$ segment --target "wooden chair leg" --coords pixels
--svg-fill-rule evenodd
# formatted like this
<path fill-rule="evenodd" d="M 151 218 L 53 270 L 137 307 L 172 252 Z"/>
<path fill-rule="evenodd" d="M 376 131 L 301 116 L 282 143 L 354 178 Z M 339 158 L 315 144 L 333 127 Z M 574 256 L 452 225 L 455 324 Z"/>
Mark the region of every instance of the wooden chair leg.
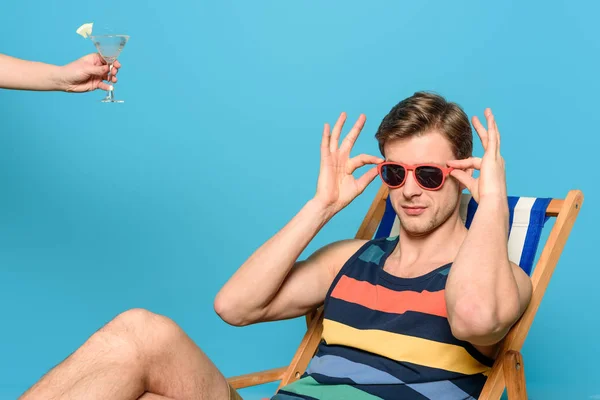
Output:
<path fill-rule="evenodd" d="M 522 356 L 520 352 L 511 350 L 504 355 L 503 368 L 508 397 L 509 400 L 527 400 L 526 384 L 524 370 L 524 366 Z"/>

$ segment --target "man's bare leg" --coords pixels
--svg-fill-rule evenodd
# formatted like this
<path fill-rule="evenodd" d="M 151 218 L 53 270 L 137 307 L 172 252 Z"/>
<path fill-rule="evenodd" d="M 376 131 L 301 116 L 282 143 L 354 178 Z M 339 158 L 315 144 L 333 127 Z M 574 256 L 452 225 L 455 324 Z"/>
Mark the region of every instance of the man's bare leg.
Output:
<path fill-rule="evenodd" d="M 76 351 L 63 362 L 53 369 L 23 395 L 19 400 L 84 399 L 88 400 L 103 399 L 124 400 L 151 399 L 151 394 L 180 400 L 191 399 L 228 400 L 229 390 L 226 379 L 209 359 L 181 329 L 169 319 L 138 308 L 122 313 L 93 335 Z"/>

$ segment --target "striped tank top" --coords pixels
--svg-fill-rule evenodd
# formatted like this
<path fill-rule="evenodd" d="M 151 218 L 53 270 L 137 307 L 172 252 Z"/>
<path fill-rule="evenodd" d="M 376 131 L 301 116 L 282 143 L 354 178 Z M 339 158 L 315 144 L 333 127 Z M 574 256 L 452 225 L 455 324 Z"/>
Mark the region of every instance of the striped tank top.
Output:
<path fill-rule="evenodd" d="M 296 381 L 280 389 L 271 400 L 328 399 L 371 400 L 380 399 L 391 400 L 436 399 L 453 400 L 478 398 L 494 361 L 478 352 L 470 343 L 458 340 L 452 335 L 447 316 L 444 294 L 446 281 L 452 264 L 444 265 L 424 275 L 413 278 L 400 278 L 386 272 L 382 267 L 398 242 L 398 236 L 371 240 L 364 245 L 348 260 L 334 280 L 325 298 L 322 340 L 305 373 Z"/>

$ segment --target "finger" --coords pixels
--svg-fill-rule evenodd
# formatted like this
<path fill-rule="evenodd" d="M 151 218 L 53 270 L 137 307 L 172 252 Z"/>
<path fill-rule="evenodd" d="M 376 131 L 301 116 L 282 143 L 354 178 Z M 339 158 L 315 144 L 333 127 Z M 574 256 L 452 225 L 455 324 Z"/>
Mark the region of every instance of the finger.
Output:
<path fill-rule="evenodd" d="M 113 66 L 117 68 L 121 68 L 121 63 L 117 60 L 116 59 L 113 65 Z"/>
<path fill-rule="evenodd" d="M 361 194 L 366 188 L 377 176 L 378 175 L 378 171 L 376 167 L 375 167 L 366 172 L 356 181 L 359 194 Z"/>
<path fill-rule="evenodd" d="M 112 75 L 116 75 L 118 72 L 119 68 L 115 66 L 114 65 L 110 72 Z"/>
<path fill-rule="evenodd" d="M 449 174 L 455 178 L 462 184 L 472 193 L 473 193 L 473 188 L 477 187 L 476 186 L 476 179 L 472 177 L 469 173 L 466 172 L 461 170 L 455 169 Z"/>
<path fill-rule="evenodd" d="M 90 53 L 78 59 L 77 61 L 82 61 L 86 64 L 101 65 L 106 65 L 106 63 L 99 53 L 95 52 L 96 53 Z"/>
<path fill-rule="evenodd" d="M 465 169 L 472 168 L 480 170 L 481 168 L 482 159 L 478 157 L 471 157 L 467 159 L 455 160 L 451 160 L 447 161 L 447 165 L 450 167 L 461 169 Z"/>
<path fill-rule="evenodd" d="M 330 129 L 329 124 L 325 123 L 322 135 L 321 150 L 321 155 L 323 158 L 329 155 Z"/>
<path fill-rule="evenodd" d="M 346 119 L 346 113 L 342 112 L 339 117 L 333 129 L 330 141 L 330 150 L 331 152 L 335 152 L 338 148 L 339 140 L 344 123 Z"/>
<path fill-rule="evenodd" d="M 85 57 L 89 57 L 93 62 L 98 64 L 107 65 L 107 63 L 105 59 L 101 56 L 99 52 L 96 52 L 94 53 L 89 54 Z"/>
<path fill-rule="evenodd" d="M 101 76 L 101 80 L 113 83 L 119 78 L 117 78 L 113 75 L 110 75 L 110 78 L 109 75 L 108 73 Z"/>
<path fill-rule="evenodd" d="M 486 130 L 477 116 L 472 117 L 472 123 L 481 141 L 484 151 L 486 150 L 487 146 L 488 139 L 487 136 L 487 132 Z"/>
<path fill-rule="evenodd" d="M 498 137 L 497 132 L 495 126 L 495 120 L 491 110 L 489 107 L 486 111 L 486 115 L 488 128 L 488 149 L 492 154 L 496 155 L 498 150 Z"/>
<path fill-rule="evenodd" d="M 346 171 L 348 174 L 352 174 L 355 170 L 365 165 L 370 164 L 376 164 L 380 163 L 384 161 L 383 159 L 379 157 L 366 154 L 362 154 L 357 156 L 350 159 L 347 164 Z"/>
<path fill-rule="evenodd" d="M 99 66 L 89 66 L 88 71 L 91 75 L 100 77 L 107 76 L 109 69 L 108 65 L 103 65 Z"/>
<path fill-rule="evenodd" d="M 98 89 L 104 90 L 106 91 L 111 90 L 113 89 L 112 85 L 106 84 L 108 83 L 100 82 L 98 85 Z"/>
<path fill-rule="evenodd" d="M 361 114 L 355 123 L 353 127 L 345 138 L 341 146 L 341 150 L 346 153 L 349 154 L 357 139 L 364 126 L 367 117 L 363 114 Z"/>
<path fill-rule="evenodd" d="M 498 154 L 500 153 L 500 149 L 501 135 L 498 128 L 497 123 L 494 116 L 494 126 L 496 131 L 497 137 L 497 150 Z"/>

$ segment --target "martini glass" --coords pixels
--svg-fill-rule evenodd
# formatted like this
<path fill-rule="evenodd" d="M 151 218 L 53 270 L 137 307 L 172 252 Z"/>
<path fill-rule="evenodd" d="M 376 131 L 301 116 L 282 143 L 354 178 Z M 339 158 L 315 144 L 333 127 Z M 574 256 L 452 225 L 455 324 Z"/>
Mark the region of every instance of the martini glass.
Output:
<path fill-rule="evenodd" d="M 100 55 L 106 62 L 109 66 L 108 82 L 112 87 L 112 72 L 113 64 L 117 59 L 129 39 L 129 35 L 116 35 L 108 34 L 106 35 L 93 35 L 89 37 L 92 40 Z M 116 100 L 114 97 L 114 89 L 109 89 L 105 98 L 101 100 L 102 102 L 123 103 L 123 100 Z"/>

